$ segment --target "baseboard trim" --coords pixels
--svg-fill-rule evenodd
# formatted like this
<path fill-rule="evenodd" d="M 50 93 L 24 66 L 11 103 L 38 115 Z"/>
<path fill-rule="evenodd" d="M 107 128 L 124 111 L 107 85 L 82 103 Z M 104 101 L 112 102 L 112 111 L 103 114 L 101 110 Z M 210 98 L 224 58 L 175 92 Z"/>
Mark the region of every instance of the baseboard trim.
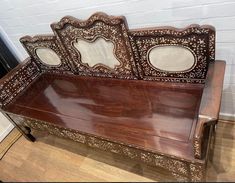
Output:
<path fill-rule="evenodd" d="M 0 142 L 13 130 L 14 126 L 12 124 L 8 124 L 10 125 L 0 134 Z"/>
<path fill-rule="evenodd" d="M 220 113 L 219 118 L 219 119 L 227 121 L 234 122 L 235 124 L 235 115 L 233 115 L 225 113 Z"/>

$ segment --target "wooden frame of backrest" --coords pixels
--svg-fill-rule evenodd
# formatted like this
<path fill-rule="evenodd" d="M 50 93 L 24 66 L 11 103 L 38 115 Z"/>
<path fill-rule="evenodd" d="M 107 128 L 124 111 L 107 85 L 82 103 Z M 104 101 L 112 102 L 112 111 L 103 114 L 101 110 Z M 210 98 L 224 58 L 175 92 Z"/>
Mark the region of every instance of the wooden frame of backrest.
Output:
<path fill-rule="evenodd" d="M 67 54 L 67 53 L 62 45 L 59 41 L 56 36 L 52 35 L 38 35 L 33 37 L 29 36 L 25 36 L 20 39 L 20 43 L 21 42 L 33 61 L 36 63 L 42 72 L 48 71 L 56 73 L 67 73 L 71 72 L 72 63 L 71 63 Z M 61 61 L 61 64 L 58 66 L 51 66 L 47 64 L 42 63 L 36 53 L 36 49 L 38 48 L 48 48 L 53 50 L 59 57 Z"/>
<path fill-rule="evenodd" d="M 33 80 L 37 78 L 41 73 L 40 69 L 35 62 L 28 58 L 23 62 L 18 65 L 0 80 L 0 108 L 2 108 L 12 101 L 15 97 L 23 91 L 27 86 L 31 84 Z"/>
<path fill-rule="evenodd" d="M 208 69 L 209 63 L 214 61 L 215 55 L 215 30 L 212 26 L 206 25 L 201 26 L 194 24 L 184 29 L 179 29 L 172 27 L 163 27 L 144 29 L 131 30 L 129 34 L 137 65 L 140 77 L 145 80 L 147 80 L 177 82 L 204 83 Z M 195 58 L 196 62 L 193 67 L 189 70 L 180 72 L 173 72 L 163 71 L 153 67 L 148 61 L 148 51 L 156 46 L 180 46 L 186 48 L 192 52 Z"/>
<path fill-rule="evenodd" d="M 94 13 L 88 20 L 84 21 L 79 20 L 73 17 L 67 16 L 63 18 L 57 23 L 51 24 L 52 29 L 61 41 L 68 52 L 70 57 L 74 63 L 74 70 L 76 74 L 86 76 L 96 76 L 117 78 L 132 79 L 138 79 L 138 72 L 137 72 L 131 47 L 129 40 L 128 33 L 128 29 L 126 23 L 125 17 L 120 16 L 118 17 L 109 16 L 103 13 Z M 101 64 L 96 64 L 96 66 L 92 67 L 81 61 L 81 55 L 79 51 L 72 45 L 79 38 L 86 40 L 90 42 L 94 42 L 98 36 L 114 43 L 115 47 L 113 54 L 117 57 L 120 62 L 120 67 L 115 66 L 114 69 L 108 68 Z"/>
<path fill-rule="evenodd" d="M 21 38 L 21 42 L 24 46 L 32 58 L 42 70 L 47 70 L 50 72 L 70 72 L 78 75 L 85 76 L 106 77 L 124 79 L 136 79 L 169 82 L 205 83 L 206 76 L 209 63 L 214 61 L 215 53 L 215 29 L 211 26 L 206 25 L 202 26 L 196 25 L 192 25 L 184 29 L 178 29 L 171 27 L 150 28 L 146 29 L 129 30 L 127 26 L 125 18 L 120 16 L 119 17 L 109 16 L 103 13 L 95 13 L 88 19 L 84 21 L 79 20 L 73 17 L 67 16 L 63 18 L 57 23 L 50 24 L 55 35 L 45 36 L 44 35 L 33 37 L 28 36 Z M 147 59 L 149 50 L 156 46 L 172 46 L 172 45 L 186 48 L 193 53 L 195 60 L 193 67 L 188 70 L 180 72 L 170 72 L 157 69 L 150 64 Z M 81 55 L 77 49 L 72 45 L 77 38 L 80 38 L 91 42 L 96 40 L 97 36 L 102 37 L 114 43 L 116 48 L 113 53 L 119 60 L 122 66 L 111 69 L 101 64 L 96 64 L 96 66 L 92 67 L 81 61 Z M 57 67 L 51 67 L 42 63 L 35 53 L 35 49 L 42 46 L 53 49 L 59 56 L 61 58 L 62 64 Z"/>

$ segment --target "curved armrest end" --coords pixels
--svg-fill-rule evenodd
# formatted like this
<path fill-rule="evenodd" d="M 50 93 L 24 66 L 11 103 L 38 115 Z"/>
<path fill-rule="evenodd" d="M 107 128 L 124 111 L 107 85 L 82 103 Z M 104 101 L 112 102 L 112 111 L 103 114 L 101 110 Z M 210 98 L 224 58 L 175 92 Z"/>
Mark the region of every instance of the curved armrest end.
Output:
<path fill-rule="evenodd" d="M 216 62 L 210 63 L 208 71 L 207 76 L 206 82 L 204 87 L 199 110 L 199 116 L 197 124 L 194 135 L 193 143 L 194 149 L 194 154 L 195 158 L 200 159 L 202 159 L 203 153 L 203 144 L 205 140 L 208 140 L 206 136 L 205 129 L 208 125 L 213 125 L 214 123 L 215 125 L 218 120 L 219 113 L 221 100 L 223 85 L 224 75 L 226 62 L 217 60 L 215 61 Z"/>
<path fill-rule="evenodd" d="M 198 159 L 202 159 L 203 151 L 203 147 L 202 149 L 203 144 L 203 140 L 204 141 L 206 137 L 204 131 L 205 131 L 205 127 L 208 126 L 216 124 L 216 123 L 218 119 L 214 118 L 211 118 L 207 116 L 199 115 L 199 119 L 196 127 L 193 141 L 194 155 L 195 158 Z"/>

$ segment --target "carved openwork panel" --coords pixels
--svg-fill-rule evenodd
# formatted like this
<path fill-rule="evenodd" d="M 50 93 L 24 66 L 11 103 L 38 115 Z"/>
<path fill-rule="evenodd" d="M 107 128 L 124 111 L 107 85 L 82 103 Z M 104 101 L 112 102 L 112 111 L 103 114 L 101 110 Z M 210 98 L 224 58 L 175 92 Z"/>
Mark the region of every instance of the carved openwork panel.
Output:
<path fill-rule="evenodd" d="M 128 79 L 134 79 L 138 78 L 138 74 L 136 69 L 131 47 L 129 40 L 127 29 L 124 17 L 114 17 L 101 13 L 97 13 L 92 15 L 89 19 L 85 21 L 81 21 L 72 17 L 65 17 L 59 22 L 51 25 L 53 30 L 60 38 L 74 63 L 74 68 L 77 74 L 80 75 L 107 77 L 123 78 Z"/>
<path fill-rule="evenodd" d="M 185 29 L 177 29 L 169 27 L 161 28 L 137 30 L 130 32 L 130 37 L 132 45 L 135 55 L 136 64 L 141 77 L 146 80 L 169 81 L 177 82 L 181 82 L 204 83 L 204 79 L 205 80 L 209 62 L 214 60 L 215 52 L 215 32 L 213 28 L 214 27 L 206 26 L 193 25 Z"/>
<path fill-rule="evenodd" d="M 0 84 L 0 107 L 2 107 L 9 103 L 12 99 L 28 86 L 36 77 L 40 75 L 39 69 L 35 63 L 30 60 L 27 60 L 24 64 L 23 62 L 21 66 L 20 64 L 16 69 L 18 69 L 15 73 L 11 74 L 10 72 L 10 76 L 7 78 L 2 80 L 2 81 Z"/>
<path fill-rule="evenodd" d="M 51 35 L 40 35 L 42 36 L 37 36 L 33 37 L 27 36 L 21 38 L 20 40 L 30 56 L 31 56 L 42 71 L 49 70 L 52 72 L 58 73 L 65 72 L 70 72 L 72 67 L 69 60 L 66 52 L 60 43 L 56 38 L 55 36 Z"/>

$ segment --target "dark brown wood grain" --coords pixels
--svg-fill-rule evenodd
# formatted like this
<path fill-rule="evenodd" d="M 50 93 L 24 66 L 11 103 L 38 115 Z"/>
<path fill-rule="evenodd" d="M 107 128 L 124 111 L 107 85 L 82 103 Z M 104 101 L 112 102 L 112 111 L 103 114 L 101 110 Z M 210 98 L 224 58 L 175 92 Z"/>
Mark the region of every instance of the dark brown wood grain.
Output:
<path fill-rule="evenodd" d="M 207 80 L 204 89 L 201 103 L 199 113 L 200 115 L 204 115 L 209 117 L 211 118 L 218 119 L 219 112 L 220 108 L 221 98 L 222 93 L 224 76 L 225 72 L 225 65 L 226 65 L 225 61 L 217 61 L 213 63 L 210 63 L 210 66 L 208 71 Z"/>
<path fill-rule="evenodd" d="M 193 158 L 192 139 L 194 130 L 203 87 L 202 85 L 184 84 L 162 83 L 147 81 L 134 81 L 111 79 L 102 79 L 98 78 L 58 75 L 44 74 L 33 83 L 24 93 L 5 109 L 8 112 L 52 123 L 67 128 L 73 129 L 129 144 L 139 146 L 144 148 L 189 158 Z"/>
<path fill-rule="evenodd" d="M 219 110 L 220 110 L 221 98 L 223 87 L 223 83 L 225 68 L 225 62 L 223 61 L 215 61 L 214 63 L 210 63 L 209 69 L 208 71 L 206 83 L 203 90 L 203 93 L 199 110 L 199 115 L 194 137 L 194 142 L 200 144 L 199 149 L 200 153 L 195 155 L 195 157 L 201 159 L 203 154 L 205 154 L 206 148 L 203 148 L 203 141 L 205 140 L 206 132 L 205 133 L 206 126 L 212 126 L 216 124 L 218 120 Z"/>

